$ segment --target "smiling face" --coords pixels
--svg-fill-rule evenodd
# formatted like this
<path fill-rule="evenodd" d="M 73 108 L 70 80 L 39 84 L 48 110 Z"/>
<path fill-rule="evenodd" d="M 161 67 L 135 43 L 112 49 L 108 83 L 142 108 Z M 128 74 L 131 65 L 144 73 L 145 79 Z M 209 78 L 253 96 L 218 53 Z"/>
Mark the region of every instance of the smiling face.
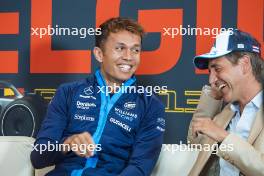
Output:
<path fill-rule="evenodd" d="M 239 102 L 242 96 L 243 90 L 243 84 L 246 84 L 245 80 L 245 75 L 243 71 L 243 65 L 239 63 L 235 65 L 230 62 L 226 57 L 219 57 L 221 58 L 214 59 L 210 61 L 209 62 L 209 82 L 212 88 L 216 88 L 217 89 L 222 93 L 224 101 L 230 103 L 228 102 L 233 102 L 237 101 Z"/>
<path fill-rule="evenodd" d="M 94 48 L 94 53 L 97 59 L 101 64 L 101 71 L 108 85 L 116 84 L 118 85 L 132 77 L 139 65 L 140 61 L 141 41 L 141 37 L 126 30 L 124 30 L 114 33 L 111 32 L 101 48 L 97 47 Z"/>

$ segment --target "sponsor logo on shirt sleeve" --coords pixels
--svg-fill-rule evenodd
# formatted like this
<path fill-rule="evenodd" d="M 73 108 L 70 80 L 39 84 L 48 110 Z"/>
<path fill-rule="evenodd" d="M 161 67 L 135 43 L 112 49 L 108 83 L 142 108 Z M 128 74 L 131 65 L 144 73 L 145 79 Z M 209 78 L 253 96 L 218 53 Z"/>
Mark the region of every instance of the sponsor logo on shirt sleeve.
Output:
<path fill-rule="evenodd" d="M 156 128 L 157 129 L 162 132 L 166 131 L 165 130 L 165 119 L 163 118 L 158 118 L 157 120 L 157 124 L 158 124 Z"/>

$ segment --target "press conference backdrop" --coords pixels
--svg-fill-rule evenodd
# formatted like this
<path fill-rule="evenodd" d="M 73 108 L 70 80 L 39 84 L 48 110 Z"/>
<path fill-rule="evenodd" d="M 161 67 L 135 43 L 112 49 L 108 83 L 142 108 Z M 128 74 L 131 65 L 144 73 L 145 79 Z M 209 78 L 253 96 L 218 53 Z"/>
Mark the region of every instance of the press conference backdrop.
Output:
<path fill-rule="evenodd" d="M 133 18 L 142 24 L 148 33 L 143 42 L 142 60 L 137 75 L 139 82 L 148 86 L 167 86 L 168 91 L 159 93 L 160 98 L 166 106 L 166 122 L 165 143 L 175 143 L 186 142 L 186 136 L 189 122 L 198 102 L 201 88 L 207 81 L 207 72 L 194 69 L 192 59 L 195 55 L 209 51 L 217 32 L 221 30 L 239 28 L 252 34 L 263 44 L 263 0 L 255 0 L 251 1 L 243 0 L 165 0 L 65 0 L 22 0 L 0 0 L 0 80 L 8 81 L 24 92 L 35 92 L 47 100 L 51 99 L 57 87 L 62 83 L 83 79 L 89 74 L 94 72 L 98 66 L 92 54 L 96 29 L 103 21 L 111 17 L 121 16 Z M 71 35 L 43 35 L 48 28 L 58 29 L 67 27 L 72 31 Z M 81 28 L 88 29 L 85 33 Z"/>

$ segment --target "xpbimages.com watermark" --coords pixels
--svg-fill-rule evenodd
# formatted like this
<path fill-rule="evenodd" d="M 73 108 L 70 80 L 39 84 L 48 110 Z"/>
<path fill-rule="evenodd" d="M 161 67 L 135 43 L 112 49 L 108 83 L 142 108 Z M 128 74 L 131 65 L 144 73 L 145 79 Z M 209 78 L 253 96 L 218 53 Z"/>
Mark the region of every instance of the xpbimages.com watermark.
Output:
<path fill-rule="evenodd" d="M 66 144 L 62 144 L 57 141 L 55 143 L 51 143 L 49 140 L 47 144 L 35 144 L 37 145 L 31 144 L 32 148 L 32 150 L 39 152 L 41 154 L 43 154 L 43 152 L 50 151 L 61 151 L 59 152 L 67 151 L 71 151 L 75 152 L 76 151 L 80 151 L 80 154 L 85 154 L 89 151 L 93 152 L 97 152 L 102 150 L 101 145 L 102 144 L 79 144 L 81 145 L 73 144 L 72 145 Z"/>
<path fill-rule="evenodd" d="M 191 25 L 187 25 L 187 27 L 183 27 L 181 24 L 179 27 L 164 27 L 163 30 L 163 36 L 168 36 L 172 38 L 174 38 L 179 35 L 184 36 L 184 35 L 193 36 L 212 36 L 212 38 L 214 38 L 219 34 L 226 31 L 230 31 L 231 33 L 232 34 L 235 29 L 233 28 L 213 28 L 203 27 L 205 28 L 197 27 L 191 27 Z"/>
<path fill-rule="evenodd" d="M 193 144 L 188 141 L 188 143 L 187 144 L 183 144 L 181 140 L 180 143 L 181 144 L 164 144 L 163 147 L 163 151 L 168 151 L 172 153 L 179 152 L 184 152 L 189 151 L 187 152 L 194 151 L 208 151 L 206 152 L 212 151 L 212 154 L 216 154 L 220 151 L 227 151 L 229 152 L 234 150 L 234 148 L 233 144 L 224 144 L 218 145 L 217 143 L 212 145 L 208 144 Z"/>
<path fill-rule="evenodd" d="M 47 25 L 47 27 L 37 28 L 31 28 L 31 35 L 34 35 L 40 37 L 38 38 L 43 38 L 43 36 L 47 35 L 51 36 L 55 35 L 56 36 L 79 36 L 79 38 L 85 38 L 88 36 L 97 35 L 101 35 L 102 33 L 101 28 L 88 28 L 84 27 L 80 28 L 74 27 L 62 27 L 56 24 L 53 28 L 51 25 Z"/>

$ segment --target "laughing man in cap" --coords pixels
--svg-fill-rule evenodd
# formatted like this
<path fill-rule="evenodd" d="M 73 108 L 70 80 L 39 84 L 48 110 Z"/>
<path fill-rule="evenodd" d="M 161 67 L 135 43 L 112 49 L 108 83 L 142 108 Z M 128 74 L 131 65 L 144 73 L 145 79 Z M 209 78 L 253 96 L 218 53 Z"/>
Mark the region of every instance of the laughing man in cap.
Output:
<path fill-rule="evenodd" d="M 207 144 L 214 147 L 212 151 L 204 150 L 200 151 L 197 159 L 192 169 L 189 174 L 191 176 L 202 175 L 239 176 L 237 175 L 260 176 L 264 175 L 264 118 L 262 106 L 262 99 L 263 89 L 261 85 L 261 73 L 264 69 L 264 63 L 261 57 L 261 45 L 249 34 L 238 30 L 222 32 L 217 37 L 214 45 L 209 53 L 194 57 L 194 64 L 196 68 L 209 70 L 209 82 L 210 86 L 204 86 L 199 104 L 190 124 L 188 135 L 188 141 L 192 143 Z"/>

